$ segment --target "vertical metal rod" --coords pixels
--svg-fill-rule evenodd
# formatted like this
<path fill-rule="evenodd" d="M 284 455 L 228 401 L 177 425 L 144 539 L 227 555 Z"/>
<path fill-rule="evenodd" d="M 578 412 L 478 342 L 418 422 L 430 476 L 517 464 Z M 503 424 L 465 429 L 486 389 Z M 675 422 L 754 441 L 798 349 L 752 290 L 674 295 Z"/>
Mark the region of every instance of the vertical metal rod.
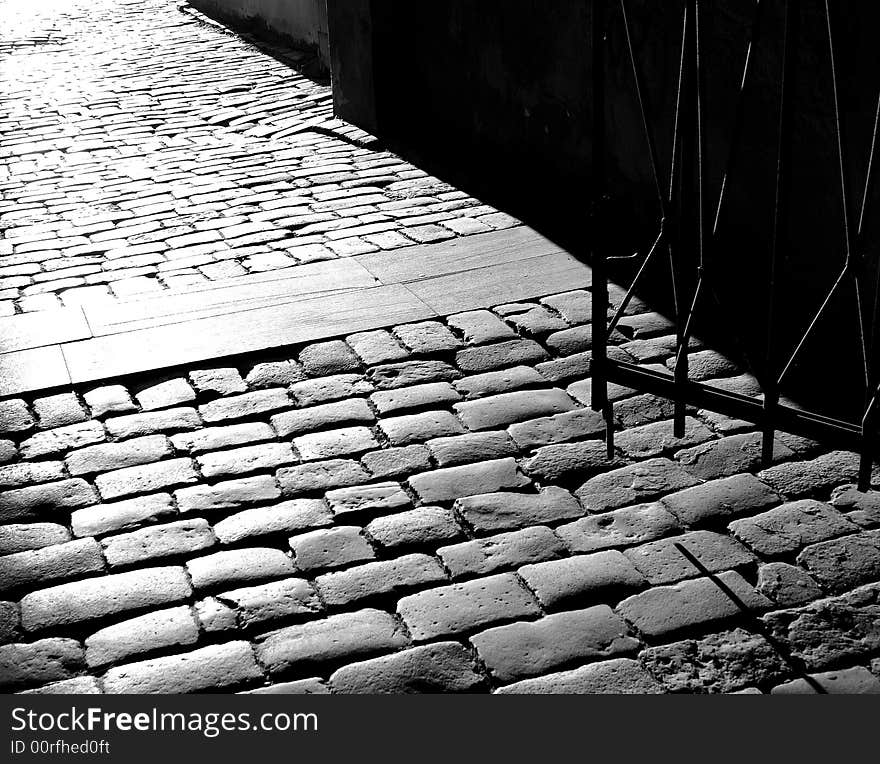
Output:
<path fill-rule="evenodd" d="M 608 397 L 607 363 L 608 317 L 609 295 L 607 265 L 608 253 L 606 235 L 608 221 L 604 219 L 608 207 L 603 203 L 606 195 L 605 158 L 606 153 L 605 128 L 605 0 L 592 0 L 591 12 L 592 147 L 593 195 L 591 211 L 592 220 L 591 234 L 593 238 L 592 257 L 593 274 L 592 289 L 591 409 L 602 412 L 606 422 L 606 439 L 609 458 L 613 455 L 613 409 Z"/>
<path fill-rule="evenodd" d="M 700 274 L 702 274 L 702 226 L 703 205 L 702 182 L 702 124 L 701 79 L 698 0 L 688 0 L 683 36 L 690 41 L 693 49 L 686 51 L 685 60 L 689 65 L 694 111 L 694 145 L 697 166 L 696 171 L 697 214 L 699 218 L 697 226 L 697 242 L 700 259 Z M 688 379 L 689 327 L 691 323 L 698 293 L 696 289 L 687 314 L 679 317 L 676 360 L 674 371 L 674 381 L 681 391 L 674 404 L 673 419 L 673 433 L 675 437 L 684 437 L 685 431 L 687 406 L 684 402 L 684 392 Z M 684 164 L 684 158 L 690 147 L 685 144 L 682 149 L 682 178 L 686 181 L 690 179 L 692 166 Z M 683 230 L 682 221 L 679 221 L 679 243 L 677 248 L 679 252 L 684 252 L 683 239 L 686 235 Z M 680 213 L 683 200 L 679 199 Z M 693 236 L 690 236 L 689 245 L 693 243 Z"/>
<path fill-rule="evenodd" d="M 763 391 L 764 395 L 762 431 L 762 461 L 765 466 L 770 464 L 773 458 L 775 435 L 775 412 L 779 399 L 779 380 L 775 356 L 776 344 L 776 318 L 778 290 L 778 275 L 783 254 L 786 227 L 788 220 L 790 200 L 789 188 L 792 145 L 794 78 L 797 63 L 798 27 L 799 9 L 787 0 L 784 6 L 783 56 L 777 148 L 776 183 L 769 281 L 766 349 Z"/>
<path fill-rule="evenodd" d="M 825 0 L 825 13 L 832 83 L 836 143 L 838 158 L 841 210 L 843 219 L 846 265 L 854 281 L 865 375 L 865 392 L 866 410 L 861 423 L 861 433 L 860 466 L 858 480 L 858 489 L 866 492 L 870 487 L 875 438 L 873 431 L 873 408 L 868 402 L 872 395 L 864 315 L 861 296 L 862 286 L 861 281 L 864 275 L 860 253 L 856 251 L 856 241 L 850 222 L 852 217 L 847 182 L 848 161 L 845 152 L 846 129 L 845 124 L 845 112 L 840 106 L 839 84 L 833 30 L 832 12 L 830 0 Z M 860 234 L 864 213 L 863 209 L 859 215 L 858 230 Z M 866 182 L 866 197 L 870 181 L 870 162 Z"/>

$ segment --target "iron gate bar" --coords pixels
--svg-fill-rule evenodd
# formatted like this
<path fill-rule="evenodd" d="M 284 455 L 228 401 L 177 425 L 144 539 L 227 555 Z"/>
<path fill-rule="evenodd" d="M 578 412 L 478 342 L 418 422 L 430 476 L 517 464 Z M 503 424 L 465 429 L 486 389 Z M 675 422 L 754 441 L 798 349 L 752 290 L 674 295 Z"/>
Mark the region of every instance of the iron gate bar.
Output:
<path fill-rule="evenodd" d="M 793 80 L 796 73 L 796 52 L 799 39 L 798 13 L 792 11 L 790 0 L 785 0 L 784 14 L 782 68 L 780 94 L 780 112 L 778 128 L 776 175 L 770 260 L 769 289 L 765 360 L 767 372 L 762 386 L 764 393 L 764 403 L 762 437 L 762 461 L 766 464 L 772 460 L 775 436 L 775 417 L 779 399 L 779 382 L 774 372 L 775 330 L 779 266 L 783 244 L 782 228 L 789 220 L 791 165 L 793 106 Z"/>
<path fill-rule="evenodd" d="M 745 97 L 754 46 L 758 38 L 768 0 L 755 0 L 729 145 L 711 225 L 707 230 L 706 190 L 708 181 L 705 112 L 705 80 L 700 0 L 683 0 L 681 50 L 676 95 L 668 187 L 665 193 L 652 123 L 645 96 L 626 0 L 618 0 L 625 44 L 660 213 L 658 233 L 609 323 L 608 262 L 637 259 L 640 255 L 612 256 L 604 211 L 608 203 L 606 168 L 605 82 L 606 0 L 592 0 L 593 154 L 596 186 L 592 208 L 593 252 L 593 360 L 592 409 L 604 412 L 608 455 L 613 455 L 613 405 L 608 398 L 607 383 L 614 382 L 669 398 L 674 402 L 673 430 L 676 437 L 684 434 L 686 406 L 694 405 L 752 422 L 762 429 L 762 462 L 770 464 L 777 430 L 788 431 L 860 452 L 859 490 L 869 489 L 875 444 L 875 426 L 880 400 L 880 264 L 873 287 L 873 318 L 869 332 L 864 244 L 864 221 L 874 176 L 874 159 L 880 123 L 880 93 L 874 118 L 865 181 L 856 230 L 852 228 L 853 213 L 847 187 L 847 162 L 830 0 L 823 0 L 832 89 L 834 126 L 844 237 L 845 264 L 790 353 L 780 357 L 776 328 L 781 267 L 787 244 L 784 232 L 790 216 L 791 149 L 793 141 L 793 85 L 797 67 L 801 4 L 783 0 L 784 16 L 777 149 L 764 366 L 756 374 L 763 399 L 734 394 L 688 379 L 689 347 L 695 320 L 706 298 L 723 307 L 713 283 L 711 250 L 718 239 L 723 204 L 743 133 Z M 779 387 L 839 291 L 850 278 L 854 288 L 861 366 L 864 373 L 864 412 L 858 424 L 779 404 Z M 675 365 L 671 376 L 608 358 L 608 338 L 624 313 L 657 250 L 666 247 L 672 280 L 676 333 Z M 695 282 L 686 314 L 680 308 L 684 262 L 680 256 L 689 250 L 696 260 Z M 752 371 L 748 352 L 744 350 L 741 358 Z"/>

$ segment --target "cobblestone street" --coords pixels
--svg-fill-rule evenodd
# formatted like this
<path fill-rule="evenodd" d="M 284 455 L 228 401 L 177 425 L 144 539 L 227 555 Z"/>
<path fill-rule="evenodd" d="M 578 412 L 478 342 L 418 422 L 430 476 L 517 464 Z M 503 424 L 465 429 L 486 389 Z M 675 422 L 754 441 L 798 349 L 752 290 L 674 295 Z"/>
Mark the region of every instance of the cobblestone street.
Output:
<path fill-rule="evenodd" d="M 237 692 L 768 693 L 880 692 L 880 493 L 855 491 L 858 456 L 780 434 L 773 466 L 762 470 L 760 436 L 750 424 L 701 410 L 690 410 L 684 439 L 673 438 L 670 402 L 615 385 L 615 455 L 607 459 L 602 416 L 590 409 L 591 297 L 589 283 L 531 299 L 444 311 L 442 316 L 94 383 L 20 393 L 0 399 L 0 684 L 5 692 L 78 693 Z M 387 250 L 405 262 L 413 247 L 519 227 L 517 221 L 383 150 L 373 137 L 333 117 L 330 90 L 296 72 L 306 55 L 258 48 L 169 0 L 0 1 L 0 317 L 128 299 Z M 615 334 L 615 353 L 624 360 L 668 372 L 673 366 L 674 328 L 636 299 Z M 727 390 L 756 395 L 755 381 L 711 348 L 699 347 L 690 358 L 690 375 Z M 749 616 L 678 550 L 681 544 L 747 607 Z"/>

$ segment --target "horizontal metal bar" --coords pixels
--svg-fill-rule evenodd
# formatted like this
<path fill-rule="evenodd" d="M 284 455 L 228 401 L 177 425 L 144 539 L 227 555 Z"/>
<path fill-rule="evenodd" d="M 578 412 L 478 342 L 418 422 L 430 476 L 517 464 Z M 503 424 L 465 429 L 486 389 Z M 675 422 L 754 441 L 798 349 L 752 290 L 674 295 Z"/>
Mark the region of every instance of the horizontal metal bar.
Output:
<path fill-rule="evenodd" d="M 757 425 L 761 424 L 764 414 L 763 401 L 693 381 L 678 385 L 672 376 L 633 364 L 609 359 L 604 363 L 608 381 L 649 393 L 747 421 Z M 857 451 L 863 447 L 862 431 L 859 425 L 780 404 L 774 410 L 774 424 L 777 429 Z"/>

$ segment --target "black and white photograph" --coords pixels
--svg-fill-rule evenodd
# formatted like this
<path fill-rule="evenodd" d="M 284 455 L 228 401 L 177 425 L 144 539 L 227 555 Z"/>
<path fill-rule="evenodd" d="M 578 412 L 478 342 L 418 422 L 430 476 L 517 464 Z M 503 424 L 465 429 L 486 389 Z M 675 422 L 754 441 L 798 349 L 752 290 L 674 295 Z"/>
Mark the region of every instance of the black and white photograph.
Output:
<path fill-rule="evenodd" d="M 110 695 L 152 696 L 133 729 L 176 732 L 158 696 L 188 695 L 189 712 L 226 701 L 248 731 L 285 734 L 347 708 L 340 696 L 483 695 L 480 706 L 445 704 L 436 719 L 529 702 L 523 696 L 842 695 L 880 694 L 880 146 L 880 4 L 848 0 L 0 0 L 0 692 L 13 698 L 11 758 L 104 754 L 101 730 L 126 731 Z M 47 695 L 82 695 L 66 722 L 27 714 L 52 702 Z"/>

